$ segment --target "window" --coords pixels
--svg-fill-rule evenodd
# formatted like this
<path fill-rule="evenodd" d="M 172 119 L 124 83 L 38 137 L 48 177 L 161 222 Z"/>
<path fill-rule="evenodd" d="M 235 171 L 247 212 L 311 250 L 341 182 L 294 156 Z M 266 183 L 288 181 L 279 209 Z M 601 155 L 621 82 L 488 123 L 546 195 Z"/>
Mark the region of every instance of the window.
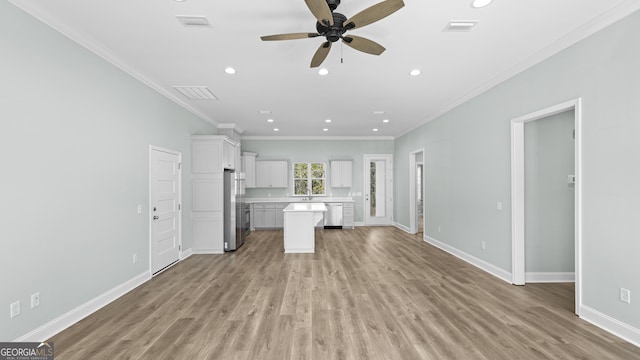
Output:
<path fill-rule="evenodd" d="M 294 195 L 298 196 L 311 195 L 326 195 L 326 176 L 325 163 L 317 163 L 293 163 L 293 173 Z"/>

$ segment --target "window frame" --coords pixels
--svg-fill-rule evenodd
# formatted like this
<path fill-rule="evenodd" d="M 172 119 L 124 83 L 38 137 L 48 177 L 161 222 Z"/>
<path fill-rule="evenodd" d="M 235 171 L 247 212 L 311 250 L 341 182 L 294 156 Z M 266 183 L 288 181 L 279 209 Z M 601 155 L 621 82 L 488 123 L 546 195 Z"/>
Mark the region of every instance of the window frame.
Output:
<path fill-rule="evenodd" d="M 292 167 L 292 185 L 293 189 L 292 193 L 294 197 L 319 196 L 327 196 L 327 163 L 323 161 L 317 161 L 305 162 L 299 161 L 297 162 L 293 162 Z M 298 164 L 302 164 L 306 165 L 307 169 L 307 178 L 300 178 L 296 177 L 296 167 Z M 296 194 L 296 181 L 307 181 L 307 186 L 306 188 L 309 193 L 301 194 Z M 323 177 L 319 178 L 313 177 L 312 164 L 321 164 L 323 171 Z M 324 193 L 313 194 L 313 181 L 321 180 L 323 183 L 323 187 Z"/>

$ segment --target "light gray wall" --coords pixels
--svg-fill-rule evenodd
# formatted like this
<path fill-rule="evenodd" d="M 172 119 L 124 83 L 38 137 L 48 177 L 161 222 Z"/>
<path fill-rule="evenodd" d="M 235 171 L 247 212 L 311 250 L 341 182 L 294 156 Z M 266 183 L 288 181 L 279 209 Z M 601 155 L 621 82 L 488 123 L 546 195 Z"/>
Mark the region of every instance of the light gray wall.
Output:
<path fill-rule="evenodd" d="M 571 110 L 552 116 L 526 123 L 524 127 L 525 165 L 525 251 L 526 257 L 525 264 L 527 272 L 575 272 L 574 213 L 575 186 L 568 183 L 568 175 L 575 174 L 574 146 L 575 142 L 573 137 L 575 112 Z"/>
<path fill-rule="evenodd" d="M 637 164 L 640 151 L 640 70 L 640 48 L 637 35 L 640 31 L 640 12 L 628 17 L 500 84 L 395 141 L 396 179 L 408 176 L 408 167 L 401 164 L 408 162 L 408 151 L 425 147 L 426 201 L 426 225 L 425 234 L 507 271 L 511 271 L 510 171 L 510 120 L 579 97 L 583 98 L 583 189 L 583 304 L 640 330 L 640 301 L 624 304 L 618 300 L 619 288 L 624 287 L 640 295 L 640 268 L 636 255 L 640 253 L 640 228 L 636 225 L 640 216 L 640 168 Z M 396 186 L 395 219 L 404 225 L 408 225 L 408 196 L 404 187 Z M 496 211 L 496 201 L 503 201 L 503 211 Z M 482 251 L 480 241 L 487 241 L 487 249 Z M 442 233 L 437 232 L 437 225 L 442 225 Z"/>
<path fill-rule="evenodd" d="M 242 151 L 254 152 L 259 154 L 257 160 L 268 158 L 284 158 L 289 160 L 289 175 L 291 175 L 291 162 L 309 162 L 313 161 L 326 162 L 329 168 L 329 158 L 353 158 L 353 167 L 352 188 L 330 188 L 331 195 L 341 197 L 351 195 L 355 201 L 355 222 L 364 222 L 363 194 L 363 154 L 393 154 L 394 149 L 392 140 L 242 140 Z M 292 194 L 291 179 L 289 179 L 290 189 L 247 189 L 247 196 L 267 197 L 270 193 L 271 197 L 284 197 Z M 359 197 L 353 194 L 360 193 Z"/>
<path fill-rule="evenodd" d="M 2 185 L 0 189 L 0 221 L 2 253 L 0 264 L 0 341 L 11 341 L 148 270 L 149 265 L 148 204 L 149 144 L 183 152 L 183 207 L 190 210 L 190 134 L 195 133 L 215 133 L 215 129 L 139 82 L 3 0 L 0 5 L 0 150 L 2 154 Z M 186 210 L 183 214 L 183 237 L 186 248 L 190 248 L 190 214 Z M 17 300 L 22 301 L 22 315 L 9 319 L 9 304 Z M 41 297 L 41 306 L 29 309 L 30 294 L 38 291 Z M 132 253 L 138 253 L 138 263 L 132 264 Z M 143 205 L 144 213 L 137 215 L 137 204 Z"/>

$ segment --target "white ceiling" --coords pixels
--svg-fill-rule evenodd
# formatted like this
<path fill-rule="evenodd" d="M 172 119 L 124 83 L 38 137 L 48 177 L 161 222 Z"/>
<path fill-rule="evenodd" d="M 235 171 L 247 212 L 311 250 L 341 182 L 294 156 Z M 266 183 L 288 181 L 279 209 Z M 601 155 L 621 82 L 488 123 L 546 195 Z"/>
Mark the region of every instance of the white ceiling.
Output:
<path fill-rule="evenodd" d="M 406 6 L 390 16 L 366 27 L 348 32 L 377 41 L 388 49 L 380 56 L 367 55 L 336 42 L 322 66 L 331 72 L 326 76 L 319 76 L 317 70 L 308 68 L 312 56 L 324 38 L 265 42 L 259 40 L 262 35 L 296 32 L 314 32 L 316 21 L 302 0 L 240 0 L 218 1 L 190 0 L 179 2 L 172 0 L 8 0 L 95 52 L 204 119 L 215 124 L 234 124 L 243 131 L 242 136 L 368 136 L 397 137 L 430 120 L 484 90 L 637 9 L 639 0 L 496 0 L 486 8 L 475 9 L 470 6 L 471 0 L 404 0 Z M 171 86 L 206 86 L 218 97 L 219 101 L 192 101 L 185 98 Z M 337 11 L 349 17 L 380 0 L 343 0 Z M 186 28 L 176 19 L 176 15 L 206 16 L 212 26 L 204 28 Z M 443 32 L 450 20 L 479 20 L 477 25 L 471 32 Z M 409 71 L 417 68 L 423 72 L 419 77 L 408 76 Z M 227 75 L 224 70 L 229 65 L 237 70 L 236 75 Z M 269 110 L 272 114 L 260 114 L 259 110 Z M 384 110 L 384 115 L 372 114 Z"/>

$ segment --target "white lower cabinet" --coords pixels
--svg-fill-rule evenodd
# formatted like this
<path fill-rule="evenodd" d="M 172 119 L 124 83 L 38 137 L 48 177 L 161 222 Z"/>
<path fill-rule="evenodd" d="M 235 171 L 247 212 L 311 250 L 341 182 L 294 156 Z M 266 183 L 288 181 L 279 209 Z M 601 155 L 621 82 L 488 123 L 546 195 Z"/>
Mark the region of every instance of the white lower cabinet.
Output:
<path fill-rule="evenodd" d="M 355 225 L 355 220 L 354 222 L 355 217 L 354 204 L 353 202 L 346 202 L 344 203 L 343 204 L 343 228 L 349 228 L 353 229 Z"/>
<path fill-rule="evenodd" d="M 251 218 L 252 228 L 257 229 L 269 229 L 284 228 L 284 221 L 283 210 L 289 203 L 254 203 L 252 206 L 252 216 Z"/>
<path fill-rule="evenodd" d="M 222 240 L 224 235 L 224 221 L 222 212 L 212 212 L 204 213 L 192 212 L 192 246 L 194 253 L 223 253 L 224 249 Z"/>

